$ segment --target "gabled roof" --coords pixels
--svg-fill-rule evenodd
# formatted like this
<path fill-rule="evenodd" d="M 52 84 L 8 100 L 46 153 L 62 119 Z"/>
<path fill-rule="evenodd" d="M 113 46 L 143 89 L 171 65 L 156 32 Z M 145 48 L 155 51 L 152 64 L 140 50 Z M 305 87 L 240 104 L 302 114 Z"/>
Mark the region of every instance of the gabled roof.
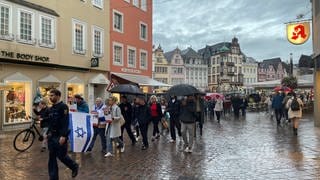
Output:
<path fill-rule="evenodd" d="M 203 56 L 207 53 L 209 53 L 210 56 L 209 57 L 219 52 L 220 49 L 224 46 L 229 49 L 230 52 L 231 47 L 231 43 L 229 42 L 223 42 L 210 46 L 207 45 L 205 48 L 198 50 L 198 53 L 202 56 Z"/>
<path fill-rule="evenodd" d="M 273 66 L 275 70 L 277 70 L 278 64 L 282 62 L 281 60 L 282 59 L 278 57 L 276 58 L 266 59 L 262 61 L 263 66 L 264 65 L 263 67 L 267 68 L 268 67 L 271 65 Z"/>
<path fill-rule="evenodd" d="M 8 0 L 6 1 L 12 2 L 16 4 L 17 4 L 33 9 L 49 14 L 51 14 L 51 15 L 59 17 L 59 13 L 58 15 L 54 10 L 47 8 L 43 6 L 38 5 L 30 2 L 28 2 L 24 0 Z"/>
<path fill-rule="evenodd" d="M 180 49 L 178 48 L 174 49 L 174 50 L 164 53 L 165 58 L 167 59 L 168 63 L 171 63 L 171 61 L 173 57 L 176 53 L 181 53 Z"/>
<path fill-rule="evenodd" d="M 202 63 L 207 64 L 203 57 L 198 54 L 195 50 L 190 47 L 186 49 L 182 51 L 181 50 L 181 55 L 184 61 L 184 63 L 187 59 L 191 58 L 196 59 L 201 59 Z"/>

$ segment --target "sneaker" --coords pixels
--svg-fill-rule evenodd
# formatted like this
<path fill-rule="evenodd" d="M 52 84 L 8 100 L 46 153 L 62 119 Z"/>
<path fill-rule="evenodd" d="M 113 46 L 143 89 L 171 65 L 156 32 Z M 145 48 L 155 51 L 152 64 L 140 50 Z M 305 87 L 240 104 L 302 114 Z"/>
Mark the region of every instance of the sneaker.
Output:
<path fill-rule="evenodd" d="M 148 149 L 148 146 L 144 146 L 144 144 L 141 149 L 144 150 Z"/>
<path fill-rule="evenodd" d="M 151 141 L 154 141 L 155 140 L 155 136 L 152 136 Z"/>
<path fill-rule="evenodd" d="M 188 153 L 192 153 L 192 151 L 193 153 L 192 148 L 188 148 Z"/>
<path fill-rule="evenodd" d="M 112 153 L 108 152 L 108 153 L 103 156 L 105 157 L 112 157 L 114 155 Z"/>
<path fill-rule="evenodd" d="M 125 150 L 125 144 L 123 142 L 123 145 L 120 150 L 120 151 L 122 154 Z"/>
<path fill-rule="evenodd" d="M 160 138 L 160 134 L 157 134 L 155 138 L 158 139 Z"/>
<path fill-rule="evenodd" d="M 185 152 L 189 152 L 189 148 L 187 146 L 184 151 Z"/>
<path fill-rule="evenodd" d="M 168 142 L 172 143 L 175 143 L 175 140 L 172 139 Z"/>
<path fill-rule="evenodd" d="M 78 174 L 79 166 L 77 163 L 75 166 L 75 169 L 72 170 L 72 178 L 75 178 Z"/>
<path fill-rule="evenodd" d="M 135 138 L 137 142 L 139 140 L 139 136 Z"/>

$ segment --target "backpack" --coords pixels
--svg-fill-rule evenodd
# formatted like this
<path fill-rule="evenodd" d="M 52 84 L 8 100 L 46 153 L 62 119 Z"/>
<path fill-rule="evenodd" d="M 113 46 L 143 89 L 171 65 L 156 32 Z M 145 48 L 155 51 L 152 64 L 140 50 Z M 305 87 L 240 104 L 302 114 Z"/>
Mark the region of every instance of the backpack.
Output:
<path fill-rule="evenodd" d="M 300 105 L 297 99 L 298 98 L 294 98 L 291 103 L 291 110 L 294 111 L 299 111 L 300 109 Z"/>

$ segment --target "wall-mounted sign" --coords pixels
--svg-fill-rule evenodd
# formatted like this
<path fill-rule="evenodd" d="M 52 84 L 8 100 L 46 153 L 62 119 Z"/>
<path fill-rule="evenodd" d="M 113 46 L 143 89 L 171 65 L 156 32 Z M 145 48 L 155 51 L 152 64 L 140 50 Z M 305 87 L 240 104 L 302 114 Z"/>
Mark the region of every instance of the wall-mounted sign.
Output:
<path fill-rule="evenodd" d="M 132 73 L 141 74 L 141 71 L 136 69 L 135 69 L 121 68 L 122 73 L 123 72 Z"/>
<path fill-rule="evenodd" d="M 91 67 L 99 67 L 99 58 L 95 57 L 93 58 L 91 58 Z"/>
<path fill-rule="evenodd" d="M 49 62 L 50 60 L 50 58 L 46 56 L 35 55 L 31 54 L 23 53 L 19 53 L 3 50 L 0 51 L 0 56 L 4 58 L 9 58 L 13 59 L 29 61 L 42 62 Z"/>
<path fill-rule="evenodd" d="M 300 45 L 304 43 L 309 39 L 310 35 L 310 23 L 308 22 L 300 22 L 296 23 L 291 23 L 287 24 L 287 38 L 289 42 L 296 45 Z"/>

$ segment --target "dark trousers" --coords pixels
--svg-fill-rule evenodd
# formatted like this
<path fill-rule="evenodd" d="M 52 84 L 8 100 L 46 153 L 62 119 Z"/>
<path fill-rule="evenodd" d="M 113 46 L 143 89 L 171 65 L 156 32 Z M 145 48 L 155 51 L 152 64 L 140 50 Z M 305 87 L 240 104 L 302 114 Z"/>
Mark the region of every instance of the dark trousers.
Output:
<path fill-rule="evenodd" d="M 283 111 L 284 117 L 287 121 L 289 119 L 288 116 L 288 109 L 284 108 Z"/>
<path fill-rule="evenodd" d="M 238 108 L 234 108 L 234 114 L 236 118 L 239 118 L 240 114 L 240 109 Z"/>
<path fill-rule="evenodd" d="M 96 139 L 96 138 L 99 134 L 100 137 L 102 149 L 104 152 L 106 149 L 106 143 L 105 128 L 103 128 L 93 127 L 94 131 L 94 134 L 90 145 L 88 149 L 88 151 L 91 151 L 93 149 Z"/>
<path fill-rule="evenodd" d="M 242 116 L 245 116 L 246 112 L 246 108 L 241 108 Z"/>
<path fill-rule="evenodd" d="M 158 117 L 151 117 L 151 120 L 153 124 L 153 136 L 157 136 L 155 135 L 160 134 L 159 127 L 158 127 L 160 120 L 160 118 Z"/>
<path fill-rule="evenodd" d="M 148 145 L 148 135 L 147 137 L 148 131 L 148 124 L 139 124 L 140 131 L 142 136 L 143 145 L 147 147 L 148 147 L 149 143 Z"/>
<path fill-rule="evenodd" d="M 126 130 L 128 135 L 132 142 L 133 143 L 137 142 L 136 141 L 131 128 L 131 122 L 124 122 L 126 123 L 122 126 L 121 127 L 121 134 L 120 138 L 123 142 L 123 134 L 125 128 Z"/>
<path fill-rule="evenodd" d="M 67 145 L 68 147 L 67 141 L 65 144 L 61 145 L 59 143 L 59 138 L 57 137 L 50 137 L 48 140 L 49 157 L 48 168 L 50 180 L 58 180 L 59 178 L 57 159 L 57 158 L 70 169 L 73 170 L 75 170 L 77 166 L 77 165 L 67 154 Z"/>
<path fill-rule="evenodd" d="M 176 135 L 175 128 L 177 128 L 178 134 L 181 138 L 182 135 L 181 130 L 181 124 L 178 118 L 179 117 L 175 117 L 173 116 L 170 120 L 170 130 L 171 138 L 174 140 L 176 140 Z"/>
<path fill-rule="evenodd" d="M 219 121 L 220 123 L 221 112 L 223 111 L 215 111 L 218 123 Z"/>
<path fill-rule="evenodd" d="M 278 124 L 280 124 L 280 122 L 282 115 L 282 109 L 281 108 L 279 109 L 275 109 L 275 116 Z"/>

